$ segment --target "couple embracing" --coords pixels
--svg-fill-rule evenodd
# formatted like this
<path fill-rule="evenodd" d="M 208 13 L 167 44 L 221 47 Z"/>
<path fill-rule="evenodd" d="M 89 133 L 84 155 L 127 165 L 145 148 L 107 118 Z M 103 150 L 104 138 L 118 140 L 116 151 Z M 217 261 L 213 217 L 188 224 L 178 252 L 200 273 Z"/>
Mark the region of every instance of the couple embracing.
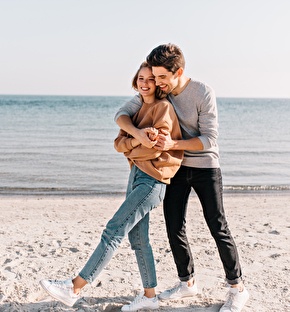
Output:
<path fill-rule="evenodd" d="M 125 200 L 104 229 L 99 243 L 84 267 L 76 277 L 64 280 L 45 279 L 40 281 L 41 286 L 53 297 L 71 307 L 80 297 L 80 291 L 87 284 L 93 282 L 110 260 L 124 237 L 128 236 L 131 246 L 135 253 L 144 289 L 131 303 L 121 307 L 123 312 L 144 309 L 158 309 L 160 300 L 180 299 L 186 297 L 194 297 L 198 292 L 195 277 L 194 263 L 185 228 L 188 198 L 192 188 L 196 193 L 202 205 L 205 220 L 216 243 L 225 273 L 226 280 L 230 287 L 224 305 L 220 308 L 220 312 L 238 312 L 242 310 L 249 296 L 242 279 L 242 273 L 236 246 L 228 226 L 223 205 L 222 187 L 222 178 L 219 162 L 219 154 L 217 142 L 218 128 L 216 99 L 213 90 L 205 84 L 190 79 L 184 74 L 185 62 L 183 54 L 179 47 L 173 44 L 163 44 L 152 50 L 133 78 L 132 86 L 139 93 L 116 113 L 115 120 L 121 129 L 114 143 L 117 151 L 124 153 L 131 167 Z M 149 239 L 149 212 L 159 205 L 162 201 L 168 237 L 177 270 L 179 281 L 175 286 L 164 291 L 157 296 L 155 292 L 157 281 L 153 255 Z"/>

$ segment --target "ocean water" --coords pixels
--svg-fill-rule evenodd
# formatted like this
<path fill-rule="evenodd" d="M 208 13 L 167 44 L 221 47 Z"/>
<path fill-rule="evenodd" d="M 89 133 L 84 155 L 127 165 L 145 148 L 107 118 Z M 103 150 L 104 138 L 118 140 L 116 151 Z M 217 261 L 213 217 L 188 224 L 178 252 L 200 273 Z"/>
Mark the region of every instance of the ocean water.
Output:
<path fill-rule="evenodd" d="M 69 96 L 1 96 L 0 98 L 0 194 L 76 194 L 80 195 L 93 194 L 116 194 L 125 192 L 129 170 L 128 163 L 124 156 L 114 150 L 113 141 L 119 130 L 113 119 L 118 108 L 131 97 Z M 290 191 L 290 99 L 266 99 L 218 98 L 219 124 L 219 143 L 224 185 L 225 190 L 233 191 L 248 190 L 271 190 Z"/>

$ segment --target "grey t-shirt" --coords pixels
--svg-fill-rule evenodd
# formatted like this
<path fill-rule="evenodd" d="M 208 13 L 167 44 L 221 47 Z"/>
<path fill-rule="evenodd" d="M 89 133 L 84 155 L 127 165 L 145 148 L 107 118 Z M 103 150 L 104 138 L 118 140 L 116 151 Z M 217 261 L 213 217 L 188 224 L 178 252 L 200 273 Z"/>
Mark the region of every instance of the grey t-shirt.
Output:
<path fill-rule="evenodd" d="M 219 168 L 219 153 L 217 141 L 218 133 L 218 121 L 216 99 L 213 89 L 202 82 L 191 80 L 184 90 L 176 96 L 169 94 L 167 98 L 172 104 L 178 117 L 182 133 L 183 139 L 189 139 L 197 136 L 203 143 L 204 149 L 200 151 L 194 151 L 186 150 L 184 153 L 184 157 L 182 165 L 191 167 L 202 168 Z M 131 117 L 140 109 L 142 103 L 139 96 L 136 96 L 117 111 L 115 117 L 115 121 L 122 115 L 127 115 Z"/>

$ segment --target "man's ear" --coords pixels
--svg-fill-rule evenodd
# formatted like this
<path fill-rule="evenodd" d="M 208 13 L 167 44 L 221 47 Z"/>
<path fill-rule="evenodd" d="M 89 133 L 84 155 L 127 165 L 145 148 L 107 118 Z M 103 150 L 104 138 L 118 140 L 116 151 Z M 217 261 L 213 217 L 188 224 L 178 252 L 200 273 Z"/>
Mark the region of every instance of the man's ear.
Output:
<path fill-rule="evenodd" d="M 176 74 L 177 72 L 178 77 L 181 77 L 184 71 L 185 70 L 181 67 L 177 70 Z"/>

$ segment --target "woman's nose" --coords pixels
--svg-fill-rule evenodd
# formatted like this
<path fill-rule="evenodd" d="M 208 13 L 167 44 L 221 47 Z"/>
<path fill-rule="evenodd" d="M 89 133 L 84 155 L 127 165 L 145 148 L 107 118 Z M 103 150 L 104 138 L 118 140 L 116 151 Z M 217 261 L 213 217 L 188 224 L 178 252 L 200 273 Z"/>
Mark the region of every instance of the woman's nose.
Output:
<path fill-rule="evenodd" d="M 143 82 L 145 85 L 148 85 L 149 81 L 150 80 L 144 79 Z"/>

